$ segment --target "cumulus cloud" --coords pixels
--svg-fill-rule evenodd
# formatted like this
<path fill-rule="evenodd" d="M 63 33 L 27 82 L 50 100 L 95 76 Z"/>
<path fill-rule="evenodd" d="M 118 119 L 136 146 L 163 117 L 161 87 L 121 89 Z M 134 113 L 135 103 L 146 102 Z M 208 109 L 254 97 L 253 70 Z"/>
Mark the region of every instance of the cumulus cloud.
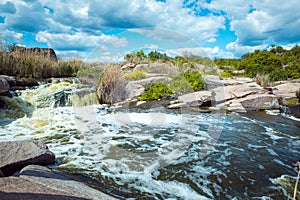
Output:
<path fill-rule="evenodd" d="M 151 0 L 146 1 L 142 0 L 134 0 L 130 1 L 126 0 L 118 0 L 104 1 L 100 2 L 95 0 L 83 1 L 77 0 L 73 2 L 61 2 L 58 0 L 45 1 L 47 7 L 55 9 L 53 16 L 54 20 L 59 20 L 63 25 L 75 27 L 82 30 L 87 28 L 91 30 L 98 30 L 107 27 L 120 28 L 134 30 L 136 28 L 164 28 L 187 34 L 192 37 L 203 41 L 215 36 L 219 28 L 224 28 L 224 17 L 211 15 L 207 16 L 198 16 L 194 15 L 191 8 L 183 8 L 183 1 L 179 0 L 162 2 Z M 151 34 L 160 37 L 159 33 L 155 32 Z"/>
<path fill-rule="evenodd" d="M 9 1 L 4 4 L 0 4 L 0 13 L 5 14 L 12 14 L 16 13 L 16 8 L 14 4 L 11 2 Z"/>
<path fill-rule="evenodd" d="M 267 48 L 268 45 L 266 44 L 259 45 L 255 46 L 251 46 L 241 45 L 237 42 L 233 42 L 228 44 L 227 43 L 226 50 L 227 50 L 233 53 L 235 56 L 240 57 L 245 54 L 250 52 L 254 52 L 252 51 L 259 49 L 263 49 Z"/>
<path fill-rule="evenodd" d="M 227 17 L 230 21 L 231 30 L 234 31 L 238 38 L 237 42 L 241 45 L 249 46 L 254 46 L 259 45 L 265 42 L 278 42 L 285 43 L 300 42 L 300 12 L 298 0 L 283 1 L 275 0 L 271 2 L 268 0 L 252 0 L 247 2 L 239 1 L 234 1 L 214 0 L 209 3 L 201 1 L 203 7 L 221 12 L 225 12 Z"/>
<path fill-rule="evenodd" d="M 49 44 L 49 46 L 59 50 L 73 50 L 75 49 L 79 51 L 90 51 L 95 48 L 103 44 L 109 44 L 113 46 L 118 47 L 126 46 L 128 41 L 124 38 L 119 38 L 115 36 L 111 36 L 103 34 L 99 35 L 91 35 L 84 33 L 80 32 L 73 34 L 58 33 L 58 34 L 54 33 L 50 33 L 45 31 L 46 32 L 39 32 L 36 36 L 36 40 L 40 42 L 45 42 Z"/>
<path fill-rule="evenodd" d="M 216 46 L 212 48 L 208 47 L 203 48 L 201 47 L 189 48 L 185 48 L 171 49 L 166 51 L 167 54 L 170 55 L 178 55 L 182 56 L 187 55 L 195 55 L 203 57 L 207 57 L 212 58 L 212 59 L 221 57 L 224 58 L 232 58 L 234 57 L 233 53 L 224 51 L 218 47 Z"/>

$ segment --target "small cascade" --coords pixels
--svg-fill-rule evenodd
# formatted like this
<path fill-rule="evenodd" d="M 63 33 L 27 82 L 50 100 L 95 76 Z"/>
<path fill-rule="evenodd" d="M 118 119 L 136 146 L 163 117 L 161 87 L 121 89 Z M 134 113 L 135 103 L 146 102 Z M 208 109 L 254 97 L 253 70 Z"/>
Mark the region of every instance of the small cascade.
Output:
<path fill-rule="evenodd" d="M 31 116 L 34 110 L 34 107 L 29 103 L 25 101 L 19 97 L 15 96 L 11 98 L 11 97 L 4 96 L 0 96 L 0 118 L 1 120 L 0 125 L 2 125 L 8 123 L 12 120 L 19 118 L 21 118 L 27 116 Z"/>
<path fill-rule="evenodd" d="M 45 108 L 50 107 L 52 108 L 69 106 L 80 107 L 97 104 L 97 100 L 95 92 L 95 87 L 93 86 L 80 84 L 78 79 L 72 78 L 67 79 L 52 79 L 52 83 L 47 83 L 35 88 L 28 89 L 24 91 L 20 95 L 20 97 L 29 102 L 34 106 L 38 108 Z"/>

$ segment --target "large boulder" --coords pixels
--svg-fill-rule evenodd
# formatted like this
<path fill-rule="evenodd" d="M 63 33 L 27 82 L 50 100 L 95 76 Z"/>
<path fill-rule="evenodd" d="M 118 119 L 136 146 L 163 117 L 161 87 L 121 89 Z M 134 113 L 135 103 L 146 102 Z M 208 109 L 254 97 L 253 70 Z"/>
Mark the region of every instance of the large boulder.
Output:
<path fill-rule="evenodd" d="M 189 107 L 196 107 L 211 106 L 213 98 L 212 93 L 211 91 L 196 91 L 198 92 L 189 93 L 178 97 L 178 100 L 171 102 L 171 104 L 167 108 L 174 109 Z"/>
<path fill-rule="evenodd" d="M 173 75 L 178 74 L 178 70 L 176 68 L 173 64 L 174 63 L 169 62 L 163 63 L 157 62 L 153 62 L 155 63 L 145 64 L 140 64 L 136 66 L 134 70 L 142 70 L 148 73 L 160 74 L 164 74 L 168 75 L 173 74 Z"/>
<path fill-rule="evenodd" d="M 95 200 L 112 200 L 116 198 L 110 196 L 88 186 L 83 183 L 74 180 L 68 177 L 57 171 L 50 170 L 45 167 L 33 165 L 26 167 L 22 169 L 18 176 L 0 178 L 0 194 L 2 200 L 25 199 L 34 199 L 57 200 L 63 199 L 72 200 L 84 200 L 88 199 Z"/>
<path fill-rule="evenodd" d="M 266 93 L 266 91 L 257 84 L 255 83 L 246 83 L 242 85 L 235 85 L 223 86 L 215 88 L 210 91 L 212 91 L 214 96 L 214 101 L 215 99 L 216 103 L 221 103 L 230 100 L 234 99 L 243 98 L 249 95 L 254 94 L 259 94 Z"/>
<path fill-rule="evenodd" d="M 39 47 L 33 48 L 17 47 L 16 46 L 13 50 L 13 52 L 17 53 L 28 54 L 32 54 L 42 56 L 49 59 L 57 61 L 57 57 L 55 51 L 51 48 L 37 48 Z"/>
<path fill-rule="evenodd" d="M 39 141 L 26 140 L 24 141 L 16 141 L 0 142 L 0 170 L 4 176 L 9 176 L 20 170 L 24 167 L 28 165 L 34 164 L 41 165 L 49 165 L 55 163 L 55 156 L 53 152 L 51 152 L 45 144 Z"/>
<path fill-rule="evenodd" d="M 296 97 L 296 91 L 300 89 L 300 83 L 284 83 L 286 84 L 281 84 L 274 87 L 273 93 L 278 96 L 292 97 Z"/>
<path fill-rule="evenodd" d="M 203 78 L 206 84 L 208 89 L 213 89 L 218 87 L 234 85 L 242 85 L 250 83 L 254 83 L 253 79 L 245 77 L 239 77 L 232 79 L 234 78 L 220 78 L 219 76 L 213 75 L 204 75 Z"/>
<path fill-rule="evenodd" d="M 5 94 L 9 91 L 10 87 L 10 86 L 7 80 L 3 78 L 0 78 L 0 94 Z"/>
<path fill-rule="evenodd" d="M 246 97 L 238 99 L 231 100 L 221 104 L 218 104 L 217 107 L 227 111 L 234 112 L 245 112 L 249 111 L 270 110 L 279 110 L 280 106 L 278 100 L 276 96 L 271 94 L 257 94 L 253 95 L 250 95 Z"/>
<path fill-rule="evenodd" d="M 248 111 L 261 110 L 271 110 L 278 109 L 280 108 L 278 100 L 276 96 L 275 95 L 267 94 L 261 94 L 259 95 L 251 95 L 245 98 L 239 100 L 239 101 L 244 108 Z"/>
<path fill-rule="evenodd" d="M 300 92 L 300 83 L 285 83 L 283 84 L 278 85 L 273 88 L 273 93 L 279 98 L 280 102 L 280 104 L 284 105 L 289 106 L 294 102 L 295 99 L 297 102 L 297 97 L 299 100 Z M 296 95 L 298 94 L 298 96 Z M 298 93 L 297 92 L 298 90 Z"/>

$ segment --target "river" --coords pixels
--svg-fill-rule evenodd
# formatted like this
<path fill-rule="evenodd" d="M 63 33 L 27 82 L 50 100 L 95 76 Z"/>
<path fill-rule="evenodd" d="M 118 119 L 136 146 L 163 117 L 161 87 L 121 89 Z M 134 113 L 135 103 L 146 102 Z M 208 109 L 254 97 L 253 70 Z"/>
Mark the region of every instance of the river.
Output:
<path fill-rule="evenodd" d="M 285 199 L 292 195 L 297 172 L 294 168 L 293 164 L 299 161 L 300 141 L 300 121 L 296 118 L 279 115 L 271 115 L 264 112 L 257 112 L 242 114 L 203 113 L 192 111 L 172 111 L 159 107 L 148 109 L 127 109 L 94 104 L 95 98 L 92 86 L 84 86 L 73 80 L 66 79 L 44 84 L 38 87 L 19 92 L 19 96 L 7 100 L 9 105 L 6 110 L 0 109 L 0 141 L 19 140 L 31 139 L 44 141 L 56 155 L 57 163 L 53 167 L 90 177 L 105 187 L 107 192 L 112 192 L 121 198 L 134 199 Z"/>

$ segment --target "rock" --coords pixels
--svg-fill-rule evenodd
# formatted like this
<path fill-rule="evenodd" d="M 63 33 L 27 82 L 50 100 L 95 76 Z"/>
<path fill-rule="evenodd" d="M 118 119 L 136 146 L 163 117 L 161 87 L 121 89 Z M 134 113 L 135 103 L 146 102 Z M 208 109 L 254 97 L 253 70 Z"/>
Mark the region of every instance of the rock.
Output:
<path fill-rule="evenodd" d="M 174 103 L 176 104 L 171 104 L 167 106 L 167 108 L 172 109 L 186 108 L 189 107 L 187 103 Z"/>
<path fill-rule="evenodd" d="M 156 82 L 167 82 L 171 81 L 171 78 L 170 78 L 166 76 L 154 76 L 156 77 L 151 77 L 139 80 L 133 81 L 131 81 L 132 83 L 141 85 L 146 86 L 144 85 L 152 84 Z"/>
<path fill-rule="evenodd" d="M 134 68 L 136 66 L 135 63 L 127 63 L 121 67 L 122 70 L 126 70 Z"/>
<path fill-rule="evenodd" d="M 222 79 L 218 76 L 212 75 L 204 75 L 203 77 L 207 86 L 208 89 L 213 89 L 219 87 L 233 85 L 243 85 L 249 83 L 254 83 L 253 79 L 245 77 L 241 78 L 233 78 L 235 79 L 230 78 Z"/>
<path fill-rule="evenodd" d="M 181 102 L 185 103 L 190 106 L 192 107 L 205 106 L 211 106 L 212 96 L 212 92 L 210 91 L 197 91 L 199 92 L 195 92 L 183 95 L 178 97 L 178 101 Z"/>
<path fill-rule="evenodd" d="M 16 84 L 16 78 L 14 76 L 0 75 L 0 80 L 2 78 L 6 80 L 9 84 L 11 86 L 17 85 Z"/>
<path fill-rule="evenodd" d="M 297 100 L 296 98 L 300 99 L 297 97 L 297 90 L 298 92 L 298 96 L 299 96 L 300 83 L 285 83 L 283 84 L 282 84 L 275 86 L 273 92 L 279 99 L 281 105 L 290 106 L 291 103 L 295 101 L 293 100 Z"/>
<path fill-rule="evenodd" d="M 244 108 L 242 104 L 239 102 L 231 102 L 228 106 L 226 110 L 232 112 L 236 112 L 243 113 L 247 112 L 246 108 Z"/>
<path fill-rule="evenodd" d="M 240 102 L 243 107 L 248 111 L 268 110 L 280 109 L 278 108 L 280 108 L 278 100 L 276 96 L 275 95 L 265 94 L 261 94 L 259 95 L 251 95 L 245 98 L 239 100 L 238 102 Z"/>
<path fill-rule="evenodd" d="M 129 99 L 140 96 L 144 91 L 145 89 L 143 85 L 138 83 L 138 82 L 133 81 L 129 81 L 126 86 L 125 88 L 126 92 L 126 99 Z"/>
<path fill-rule="evenodd" d="M 212 93 L 209 91 L 200 91 L 196 92 L 185 94 L 181 96 L 179 96 L 177 100 L 174 100 L 169 103 L 171 104 L 167 106 L 167 108 L 172 109 L 192 107 L 211 106 L 212 102 Z"/>
<path fill-rule="evenodd" d="M 39 47 L 33 48 L 17 47 L 16 47 L 11 50 L 13 50 L 12 53 L 16 53 L 29 54 L 33 54 L 42 56 L 46 58 L 48 58 L 52 60 L 57 61 L 57 57 L 55 51 L 51 48 L 37 48 Z"/>
<path fill-rule="evenodd" d="M 9 91 L 10 87 L 10 86 L 7 80 L 3 78 L 0 78 L 0 94 L 5 94 Z"/>
<path fill-rule="evenodd" d="M 172 74 L 178 74 L 178 70 L 176 68 L 173 64 L 174 63 L 168 62 L 164 63 L 154 62 L 155 63 L 145 64 L 140 64 L 136 66 L 134 70 L 142 70 L 148 73 L 161 74 L 169 75 Z"/>
<path fill-rule="evenodd" d="M 281 84 L 274 87 L 277 89 L 272 92 L 277 96 L 292 97 L 296 97 L 296 91 L 300 89 L 300 83 L 284 83 L 286 84 Z"/>
<path fill-rule="evenodd" d="M 0 191 L 5 192 L 2 194 L 1 192 L 1 199 L 38 199 L 61 200 L 59 199 L 78 200 L 88 199 L 97 200 L 112 200 L 116 198 L 110 196 L 100 191 L 94 189 L 88 186 L 83 183 L 73 180 L 70 178 L 57 171 L 50 170 L 45 167 L 33 165 L 26 167 L 22 169 L 18 176 L 10 177 L 0 178 Z"/>
<path fill-rule="evenodd" d="M 5 177 L 13 174 L 17 171 L 28 165 L 34 164 L 41 165 L 49 165 L 55 163 L 55 155 L 48 148 L 45 144 L 39 141 L 27 140 L 23 141 L 0 142 L 0 169 Z"/>
<path fill-rule="evenodd" d="M 138 70 L 142 70 L 145 71 L 149 66 L 149 64 L 140 64 L 136 65 L 136 67 L 134 69 L 134 71 Z"/>
<path fill-rule="evenodd" d="M 300 103 L 300 87 L 296 92 L 296 96 L 298 99 Z"/>
<path fill-rule="evenodd" d="M 266 91 L 256 83 L 248 83 L 241 85 L 237 85 L 223 86 L 215 88 L 211 90 L 213 93 L 214 99 L 216 102 L 217 103 L 221 103 L 229 100 L 246 97 L 247 96 L 253 94 L 257 94 L 266 93 Z"/>

